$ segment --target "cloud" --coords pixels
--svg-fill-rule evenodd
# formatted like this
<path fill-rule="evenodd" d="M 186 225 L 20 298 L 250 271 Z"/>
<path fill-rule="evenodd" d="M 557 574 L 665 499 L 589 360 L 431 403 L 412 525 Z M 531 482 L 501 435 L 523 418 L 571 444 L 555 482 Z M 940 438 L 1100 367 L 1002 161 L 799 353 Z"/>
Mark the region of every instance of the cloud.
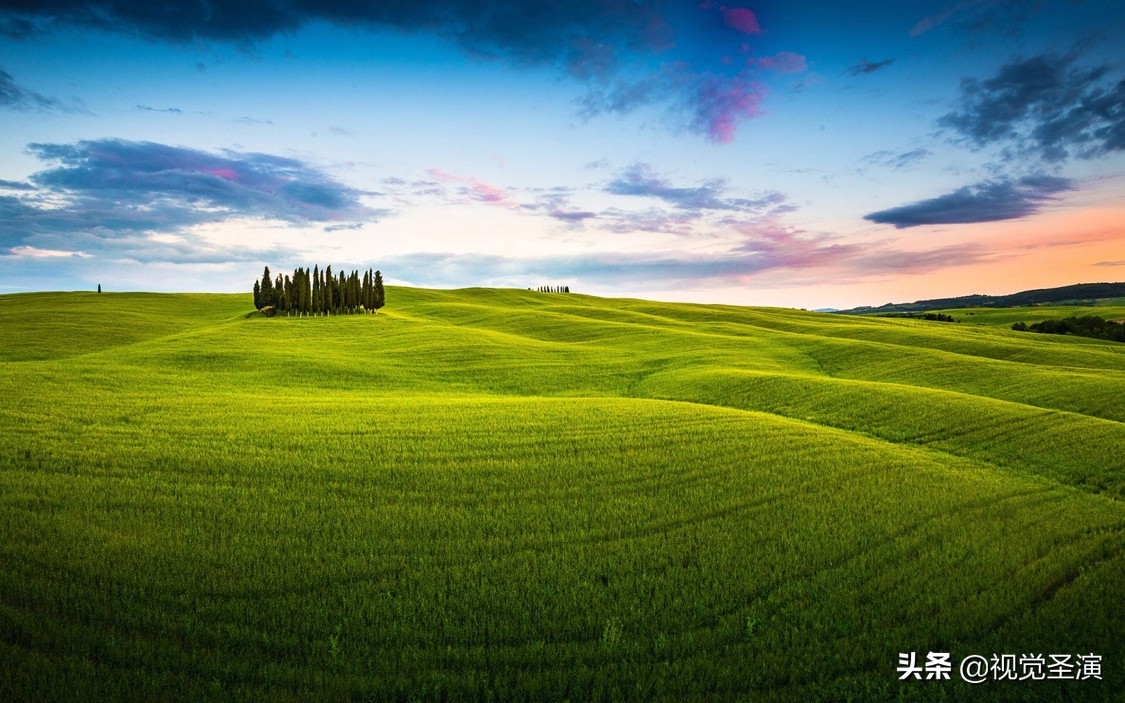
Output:
<path fill-rule="evenodd" d="M 863 158 L 864 162 L 888 167 L 900 170 L 905 169 L 926 158 L 931 155 L 930 150 L 923 148 L 919 148 L 906 152 L 899 152 L 888 150 L 881 150 L 868 155 Z"/>
<path fill-rule="evenodd" d="M 597 217 L 596 213 L 589 211 L 559 210 L 553 210 L 547 213 L 552 218 L 569 223 L 577 223 Z"/>
<path fill-rule="evenodd" d="M 748 52 L 751 42 L 765 31 L 753 9 L 710 5 L 701 10 L 665 0 L 555 0 L 551 2 L 481 2 L 474 0 L 315 2 L 308 0 L 273 0 L 247 3 L 240 0 L 153 4 L 147 0 L 54 0 L 45 3 L 11 2 L 0 4 L 0 21 L 23 27 L 73 25 L 182 44 L 214 40 L 246 46 L 317 23 L 364 30 L 387 29 L 441 37 L 472 56 L 499 60 L 513 65 L 551 67 L 585 84 L 590 93 L 579 104 L 583 114 L 622 113 L 657 103 L 667 106 L 673 121 L 687 114 L 687 129 L 718 143 L 732 142 L 741 123 L 758 115 L 766 90 L 752 71 L 793 72 L 804 70 L 804 57 L 784 51 L 749 66 L 733 57 Z"/>
<path fill-rule="evenodd" d="M 638 162 L 625 169 L 620 175 L 605 186 L 605 192 L 618 195 L 656 198 L 683 210 L 721 210 L 762 211 L 776 208 L 784 203 L 786 196 L 777 192 L 767 192 L 756 198 L 733 198 L 724 196 L 727 186 L 726 181 L 721 179 L 708 180 L 696 187 L 674 187 L 668 180 L 657 175 L 648 163 Z"/>
<path fill-rule="evenodd" d="M 752 60 L 753 64 L 765 70 L 772 70 L 782 73 L 797 73 L 806 71 L 808 68 L 806 56 L 787 51 L 782 51 L 777 54 Z"/>
<path fill-rule="evenodd" d="M 512 58 L 521 62 L 559 63 L 580 71 L 606 53 L 621 48 L 658 51 L 673 41 L 659 2 L 623 0 L 563 0 L 527 3 L 479 2 L 468 0 L 336 2 L 327 3 L 292 0 L 247 3 L 240 0 L 213 0 L 203 3 L 154 4 L 146 0 L 55 0 L 48 3 L 16 3 L 17 7 L 0 8 L 0 18 L 23 21 L 49 20 L 180 43 L 207 40 L 235 42 L 255 42 L 317 22 L 360 28 L 390 27 L 413 32 L 433 33 L 452 39 L 474 53 Z"/>
<path fill-rule="evenodd" d="M 1103 267 L 1116 267 L 1125 266 L 1125 260 L 1121 260 L 1117 261 L 1103 261 L 1093 264 L 1094 266 Z"/>
<path fill-rule="evenodd" d="M 219 263 L 250 255 L 246 246 L 220 249 L 190 231 L 196 226 L 236 220 L 278 221 L 295 225 L 371 222 L 391 213 L 368 207 L 359 200 L 368 193 L 345 186 L 303 161 L 266 154 L 229 151 L 214 153 L 153 143 L 108 139 L 67 144 L 30 144 L 28 150 L 48 167 L 30 176 L 31 186 L 14 188 L 18 195 L 0 195 L 0 247 L 18 256 L 43 258 L 51 255 L 36 252 L 80 252 L 126 260 Z"/>
<path fill-rule="evenodd" d="M 461 286 L 522 286 L 542 278 L 594 285 L 612 284 L 617 287 L 708 287 L 747 284 L 764 275 L 782 276 L 791 285 L 801 285 L 811 280 L 847 280 L 854 277 L 904 273 L 921 274 L 978 263 L 995 255 L 980 244 L 955 245 L 917 251 L 839 243 L 831 239 L 781 228 L 764 227 L 759 223 L 746 223 L 740 229 L 746 242 L 727 250 L 707 253 L 657 252 L 603 252 L 558 256 L 519 258 L 487 254 L 417 253 L 388 258 L 384 269 L 396 271 L 396 278 L 416 285 Z"/>
<path fill-rule="evenodd" d="M 983 81 L 971 78 L 962 81 L 960 99 L 962 107 L 941 117 L 938 123 L 977 149 L 996 144 L 1005 146 L 1016 153 L 1036 155 L 1048 162 L 1060 162 L 1071 156 L 1093 158 L 1125 149 L 1125 80 L 1111 81 L 1107 66 L 1077 67 L 1075 55 L 1045 54 L 1004 64 L 994 76 Z"/>
<path fill-rule="evenodd" d="M 754 12 L 749 9 L 740 7 L 734 8 L 721 8 L 722 15 L 724 24 L 729 27 L 741 33 L 750 35 L 761 34 L 763 31 Z"/>
<path fill-rule="evenodd" d="M 1026 20 L 1032 15 L 1042 10 L 1042 0 L 961 0 L 942 11 L 919 20 L 910 30 L 909 35 L 915 37 L 946 24 L 952 17 L 958 17 L 958 20 L 950 24 L 950 31 L 960 36 L 967 35 L 972 39 L 981 34 L 987 32 L 1010 36 L 1018 36 Z"/>
<path fill-rule="evenodd" d="M 1069 179 L 1042 175 L 1025 177 L 1018 180 L 997 180 L 964 187 L 945 195 L 866 215 L 864 219 L 881 224 L 893 224 L 897 229 L 925 225 L 978 223 L 1014 219 L 1034 214 L 1055 198 L 1055 194 L 1071 190 L 1073 186 Z"/>
<path fill-rule="evenodd" d="M 696 233 L 696 225 L 699 218 L 697 213 L 671 212 L 658 208 L 651 208 L 639 211 L 622 209 L 613 207 L 602 211 L 598 216 L 600 228 L 606 231 L 621 234 L 634 234 L 640 232 L 671 234 L 683 236 L 689 236 Z"/>
<path fill-rule="evenodd" d="M 864 58 L 858 63 L 848 67 L 847 72 L 854 76 L 874 73 L 889 66 L 894 62 L 893 57 L 876 62 L 869 62 Z"/>
<path fill-rule="evenodd" d="M 768 90 L 764 85 L 740 75 L 732 78 L 726 77 L 710 77 L 703 80 L 698 87 L 694 110 L 694 115 L 691 125 L 695 131 L 704 134 L 712 141 L 719 143 L 729 143 L 733 141 L 740 121 L 751 118 L 760 114 L 762 102 Z"/>
<path fill-rule="evenodd" d="M 11 181 L 4 180 L 0 179 L 0 189 L 15 190 L 19 190 L 23 191 L 34 190 L 36 187 L 28 183 Z"/>
<path fill-rule="evenodd" d="M 0 68 L 0 108 L 4 108 L 21 111 L 34 111 L 69 110 L 59 101 L 53 98 L 46 97 L 17 84 L 12 75 Z"/>
<path fill-rule="evenodd" d="M 926 17 L 918 21 L 909 32 L 909 36 L 918 36 L 928 31 L 945 23 L 950 17 L 964 9 L 980 4 L 983 0 L 962 0 L 955 4 L 938 13 Z"/>
<path fill-rule="evenodd" d="M 33 155 L 56 166 L 32 175 L 31 181 L 38 186 L 108 206 L 137 206 L 149 209 L 163 207 L 195 211 L 208 221 L 239 215 L 281 220 L 293 223 L 365 219 L 374 213 L 358 201 L 362 193 L 346 186 L 299 160 L 265 154 L 225 151 L 219 154 L 155 143 L 108 139 L 67 144 L 30 144 L 28 149 Z"/>
<path fill-rule="evenodd" d="M 511 206 L 515 204 L 507 190 L 478 180 L 472 177 L 453 174 L 438 168 L 430 168 L 426 172 L 442 182 L 455 182 L 463 184 L 460 190 L 462 196 L 482 202 L 507 206 Z"/>
<path fill-rule="evenodd" d="M 22 258 L 89 258 L 90 255 L 81 251 L 71 251 L 40 249 L 30 246 L 15 246 L 9 249 L 9 255 Z"/>
<path fill-rule="evenodd" d="M 149 106 L 137 104 L 136 109 L 151 112 L 161 112 L 175 114 L 182 114 L 182 110 L 174 107 L 162 108 L 156 108 Z"/>

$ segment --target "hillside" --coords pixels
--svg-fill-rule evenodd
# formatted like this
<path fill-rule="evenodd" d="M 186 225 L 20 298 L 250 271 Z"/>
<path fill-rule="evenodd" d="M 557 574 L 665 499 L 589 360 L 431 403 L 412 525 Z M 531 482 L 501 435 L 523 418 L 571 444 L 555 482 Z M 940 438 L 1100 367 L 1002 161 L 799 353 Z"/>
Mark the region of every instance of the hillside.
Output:
<path fill-rule="evenodd" d="M 267 319 L 253 313 L 250 295 L 32 294 L 0 296 L 0 540 L 0 699 L 575 700 L 1107 700 L 1124 686 L 1125 605 L 1125 345 L 975 326 L 761 308 L 664 303 L 490 288 L 444 291 L 390 287 L 380 315 Z M 1093 654 L 1103 657 L 1103 680 L 1014 682 L 898 681 L 900 652 Z"/>
<path fill-rule="evenodd" d="M 916 301 L 911 303 L 886 304 L 879 307 L 865 306 L 837 312 L 843 314 L 857 314 L 872 315 L 920 312 L 967 308 L 1005 308 L 1042 305 L 1092 305 L 1102 300 L 1125 298 L 1125 283 L 1085 283 L 1053 288 L 1029 290 L 1007 295 L 994 296 L 988 295 L 973 295 Z"/>

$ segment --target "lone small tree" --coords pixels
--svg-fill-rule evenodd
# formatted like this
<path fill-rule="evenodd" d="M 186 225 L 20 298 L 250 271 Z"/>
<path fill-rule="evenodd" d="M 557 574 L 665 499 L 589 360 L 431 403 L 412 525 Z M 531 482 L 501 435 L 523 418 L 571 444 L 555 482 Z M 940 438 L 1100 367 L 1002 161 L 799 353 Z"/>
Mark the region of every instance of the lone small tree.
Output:
<path fill-rule="evenodd" d="M 102 288 L 100 282 L 97 287 L 97 291 L 99 294 L 102 293 Z"/>

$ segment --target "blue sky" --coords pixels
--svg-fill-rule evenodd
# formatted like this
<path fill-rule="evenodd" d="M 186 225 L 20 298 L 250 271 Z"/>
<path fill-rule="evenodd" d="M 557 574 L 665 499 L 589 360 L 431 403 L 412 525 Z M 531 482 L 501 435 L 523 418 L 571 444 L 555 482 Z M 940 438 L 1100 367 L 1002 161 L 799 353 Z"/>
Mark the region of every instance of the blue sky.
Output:
<path fill-rule="evenodd" d="M 0 291 L 75 289 L 242 291 L 267 264 L 275 270 L 314 264 L 383 271 L 388 282 L 432 287 L 569 285 L 574 291 L 664 299 L 808 307 L 837 307 L 1125 278 L 1125 6 L 1117 2 L 947 0 L 909 3 L 604 1 L 552 2 L 313 3 L 296 0 L 179 3 L 0 1 Z"/>

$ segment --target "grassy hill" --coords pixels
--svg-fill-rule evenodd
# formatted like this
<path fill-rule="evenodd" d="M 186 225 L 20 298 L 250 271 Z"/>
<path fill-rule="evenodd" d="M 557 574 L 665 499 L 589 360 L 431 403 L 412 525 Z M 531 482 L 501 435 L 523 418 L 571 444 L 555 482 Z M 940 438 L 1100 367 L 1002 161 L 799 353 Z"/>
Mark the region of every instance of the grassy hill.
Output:
<path fill-rule="evenodd" d="M 486 289 L 442 291 L 390 287 L 381 315 L 266 319 L 253 313 L 249 295 L 31 294 L 0 296 L 0 552 L 0 699 L 479 700 L 1110 700 L 1125 684 L 1125 455 L 1125 345 L 971 325 Z M 998 682 L 898 681 L 899 652 L 970 654 L 1099 654 L 1103 680 Z"/>

